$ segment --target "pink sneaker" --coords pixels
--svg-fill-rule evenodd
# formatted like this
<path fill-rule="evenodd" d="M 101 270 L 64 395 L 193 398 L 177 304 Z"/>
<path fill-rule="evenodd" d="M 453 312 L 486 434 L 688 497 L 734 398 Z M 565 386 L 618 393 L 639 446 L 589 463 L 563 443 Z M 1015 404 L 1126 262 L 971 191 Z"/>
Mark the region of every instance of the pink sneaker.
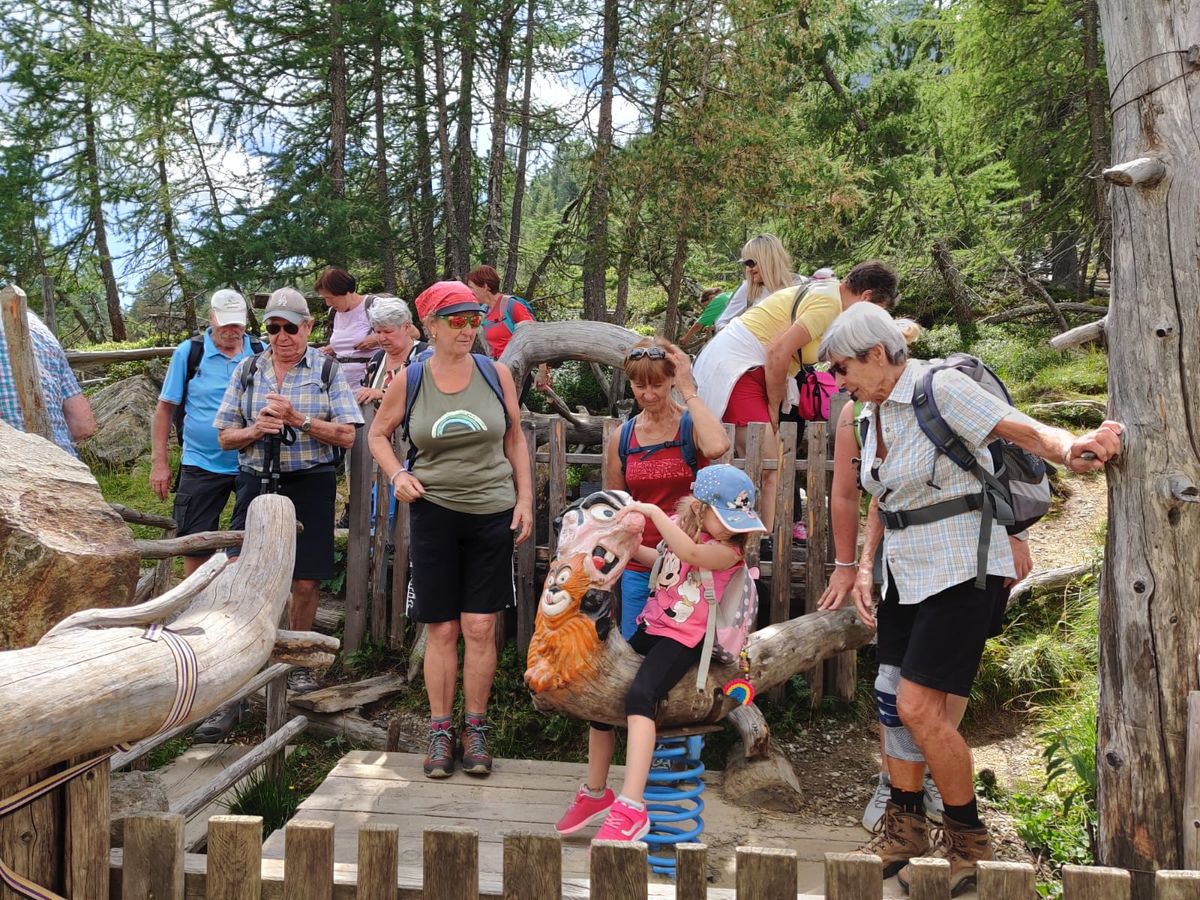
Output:
<path fill-rule="evenodd" d="M 651 829 L 647 809 L 637 810 L 622 800 L 617 800 L 612 806 L 604 822 L 593 840 L 622 841 L 632 842 L 642 839 Z"/>
<path fill-rule="evenodd" d="M 606 787 L 602 796 L 598 798 L 590 796 L 586 786 L 580 787 L 571 805 L 554 827 L 559 835 L 570 835 L 603 818 L 615 802 L 616 797 L 612 790 Z"/>

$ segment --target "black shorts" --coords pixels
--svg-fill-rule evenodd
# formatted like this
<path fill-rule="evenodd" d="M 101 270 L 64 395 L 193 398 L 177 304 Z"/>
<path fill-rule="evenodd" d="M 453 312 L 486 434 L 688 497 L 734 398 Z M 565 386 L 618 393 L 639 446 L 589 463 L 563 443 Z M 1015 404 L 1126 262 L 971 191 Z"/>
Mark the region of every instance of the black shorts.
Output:
<path fill-rule="evenodd" d="M 917 684 L 951 694 L 969 696 L 987 638 L 997 633 L 997 619 L 1002 620 L 1007 590 L 1002 576 L 988 575 L 986 589 L 977 589 L 972 579 L 946 589 L 915 604 L 899 604 L 894 580 L 889 574 L 889 589 L 877 610 L 877 659 L 879 663 L 900 667 L 902 677 Z"/>
<path fill-rule="evenodd" d="M 230 497 L 235 492 L 237 475 L 214 473 L 195 466 L 185 465 L 180 468 L 173 509 L 173 517 L 177 525 L 177 534 L 181 536 L 218 529 L 221 515 Z M 210 551 L 184 555 L 198 556 L 208 556 Z"/>
<path fill-rule="evenodd" d="M 336 477 L 333 465 L 328 464 L 281 475 L 278 493 L 290 499 L 295 507 L 296 518 L 304 527 L 296 539 L 296 556 L 292 575 L 293 579 L 325 580 L 334 576 L 334 508 L 336 489 Z M 261 492 L 262 478 L 257 474 L 240 473 L 237 477 L 237 500 L 233 514 L 232 529 L 244 529 L 248 505 Z M 234 556 L 239 551 L 233 550 L 229 555 Z"/>
<path fill-rule="evenodd" d="M 410 549 L 412 565 L 407 615 L 421 624 L 457 621 L 462 613 L 494 614 L 515 605 L 515 587 L 513 571 L 512 509 L 485 515 L 457 512 L 420 498 L 410 505 Z"/>

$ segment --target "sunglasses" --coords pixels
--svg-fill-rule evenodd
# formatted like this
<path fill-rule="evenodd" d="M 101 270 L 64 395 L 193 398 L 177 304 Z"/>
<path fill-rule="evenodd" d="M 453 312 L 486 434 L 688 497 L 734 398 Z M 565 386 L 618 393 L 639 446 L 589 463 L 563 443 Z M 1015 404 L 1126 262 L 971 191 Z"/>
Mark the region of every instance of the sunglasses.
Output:
<path fill-rule="evenodd" d="M 479 328 L 482 322 L 482 315 L 479 313 L 472 313 L 468 314 L 452 314 L 439 317 L 446 322 L 451 329 L 456 330 L 461 330 L 468 327 L 474 329 Z"/>
<path fill-rule="evenodd" d="M 282 330 L 291 336 L 296 334 L 300 331 L 300 326 L 294 323 L 288 322 L 283 323 L 271 321 L 265 325 L 266 332 L 270 335 L 276 335 Z"/>
<path fill-rule="evenodd" d="M 667 353 L 662 347 L 656 346 L 651 346 L 647 347 L 637 347 L 630 350 L 627 356 L 627 361 L 635 361 L 639 359 L 646 358 L 653 360 L 662 360 L 667 358 Z"/>
<path fill-rule="evenodd" d="M 738 261 L 740 265 L 746 268 L 757 268 L 757 262 L 753 259 L 742 259 Z"/>

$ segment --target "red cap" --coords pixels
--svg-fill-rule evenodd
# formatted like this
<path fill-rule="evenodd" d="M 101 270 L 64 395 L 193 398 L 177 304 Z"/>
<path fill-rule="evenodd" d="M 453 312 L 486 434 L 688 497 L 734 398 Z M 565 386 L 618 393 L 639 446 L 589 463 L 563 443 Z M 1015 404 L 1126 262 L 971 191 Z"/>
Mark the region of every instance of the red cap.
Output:
<path fill-rule="evenodd" d="M 465 312 L 487 312 L 486 308 L 482 306 L 466 284 L 460 281 L 438 281 L 423 291 L 414 299 L 419 318 L 423 320 L 434 314 L 447 314 Z"/>

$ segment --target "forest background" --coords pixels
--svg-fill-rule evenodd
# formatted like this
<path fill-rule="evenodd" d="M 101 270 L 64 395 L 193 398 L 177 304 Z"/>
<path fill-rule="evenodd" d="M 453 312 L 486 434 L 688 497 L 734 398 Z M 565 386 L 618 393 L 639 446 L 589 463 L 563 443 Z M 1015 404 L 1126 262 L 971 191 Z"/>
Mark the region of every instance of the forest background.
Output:
<path fill-rule="evenodd" d="M 780 234 L 801 272 L 882 256 L 901 270 L 902 311 L 932 325 L 1034 304 L 1047 285 L 1058 300 L 1090 301 L 1106 259 L 1109 228 L 1100 172 L 1108 158 L 1107 92 L 1095 0 L 704 0 L 268 0 L 0 0 L 0 274 L 28 288 L 33 309 L 40 309 L 39 276 L 52 275 L 64 342 L 165 338 L 193 329 L 209 291 L 227 285 L 252 293 L 291 283 L 306 289 L 318 268 L 337 262 L 360 276 L 360 288 L 411 296 L 436 278 L 461 276 L 481 261 L 498 266 L 506 289 L 531 299 L 540 318 L 602 318 L 678 334 L 696 312 L 703 287 L 736 285 L 741 243 L 761 230 Z"/>

